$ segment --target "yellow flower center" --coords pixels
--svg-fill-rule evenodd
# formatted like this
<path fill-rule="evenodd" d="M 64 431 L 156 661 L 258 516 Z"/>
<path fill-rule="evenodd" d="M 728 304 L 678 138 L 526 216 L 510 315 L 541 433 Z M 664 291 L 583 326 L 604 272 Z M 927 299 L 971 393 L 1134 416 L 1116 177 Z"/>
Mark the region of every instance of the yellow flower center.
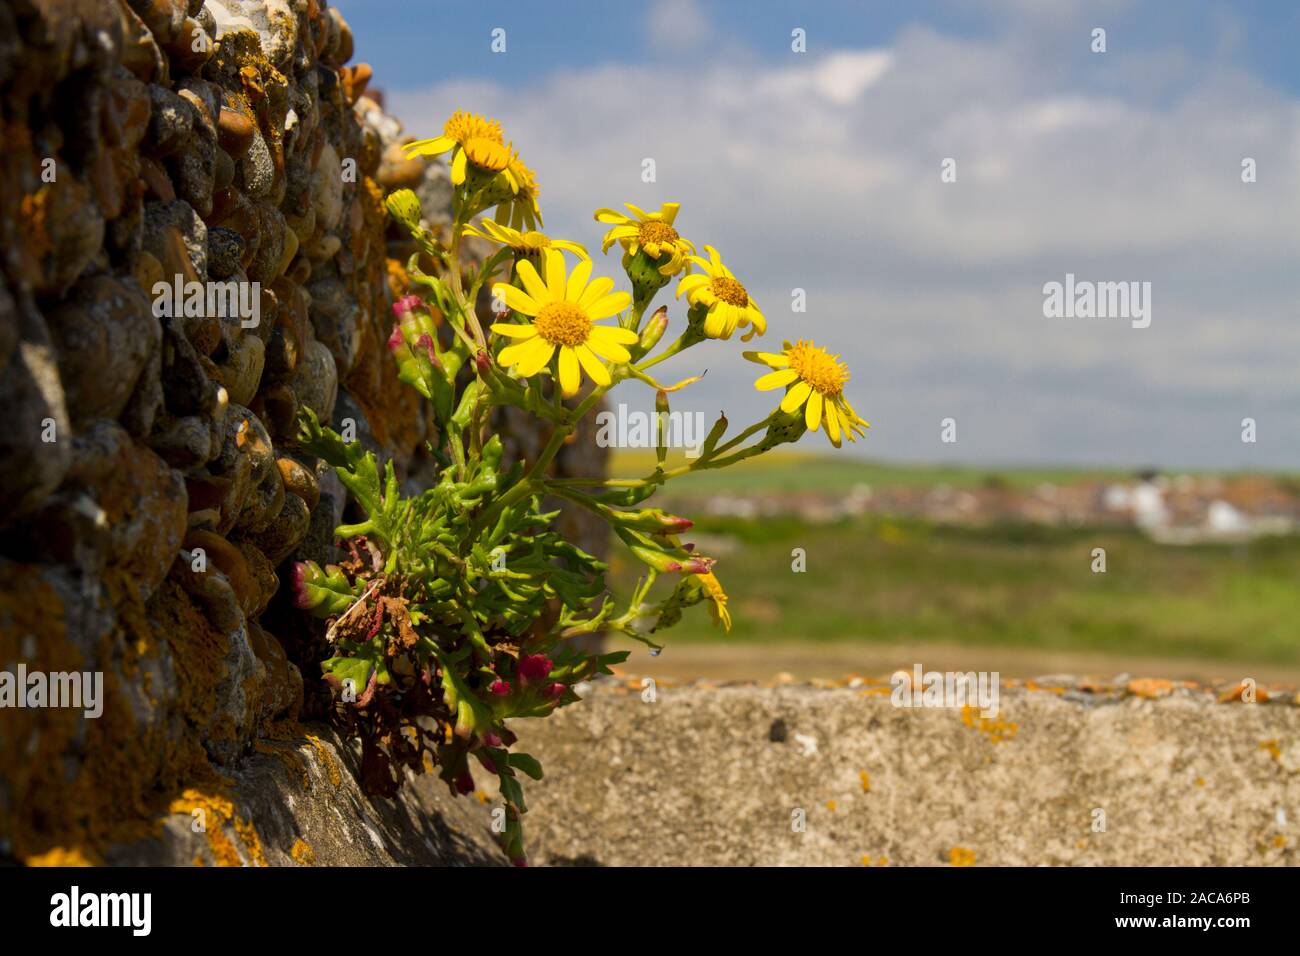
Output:
<path fill-rule="evenodd" d="M 551 344 L 558 345 L 576 346 L 585 343 L 589 335 L 592 324 L 586 313 L 573 302 L 551 302 L 541 308 L 533 323 L 539 335 Z"/>
<path fill-rule="evenodd" d="M 463 111 L 456 111 L 447 121 L 444 127 L 444 135 L 462 144 L 472 139 L 483 139 L 499 144 L 503 143 L 503 132 L 500 123 L 494 120 L 488 120 L 478 115 Z"/>
<path fill-rule="evenodd" d="M 845 383 L 849 377 L 848 369 L 822 348 L 814 345 L 810 342 L 801 341 L 785 351 L 792 369 L 797 372 L 801 380 L 807 383 L 816 391 L 826 397 L 834 397 L 841 394 Z"/>
<path fill-rule="evenodd" d="M 650 243 L 663 244 L 679 239 L 679 233 L 671 226 L 659 220 L 649 220 L 641 223 L 639 227 L 639 240 L 642 245 Z"/>
<path fill-rule="evenodd" d="M 463 148 L 469 161 L 482 168 L 495 172 L 500 172 L 508 166 L 511 156 L 510 149 L 497 141 L 477 137 L 466 140 L 463 144 Z"/>
<path fill-rule="evenodd" d="M 520 234 L 519 241 L 516 246 L 528 252 L 535 252 L 548 248 L 551 243 L 548 237 L 542 233 L 535 231 L 528 231 Z"/>
<path fill-rule="evenodd" d="M 722 301 L 741 308 L 745 307 L 750 303 L 745 287 L 738 281 L 732 278 L 720 276 L 712 279 L 710 283 L 711 291 Z"/>

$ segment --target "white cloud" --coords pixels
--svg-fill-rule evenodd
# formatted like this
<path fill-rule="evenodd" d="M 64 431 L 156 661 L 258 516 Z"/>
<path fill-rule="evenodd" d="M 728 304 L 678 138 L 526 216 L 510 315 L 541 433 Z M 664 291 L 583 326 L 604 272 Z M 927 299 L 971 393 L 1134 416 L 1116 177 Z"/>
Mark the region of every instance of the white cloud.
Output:
<path fill-rule="evenodd" d="M 645 23 L 648 38 L 655 49 L 665 53 L 681 53 L 696 49 L 708 40 L 712 31 L 707 16 L 696 0 L 657 0 L 647 8 Z"/>
<path fill-rule="evenodd" d="M 1293 460 L 1281 436 L 1300 432 L 1300 395 L 1296 375 L 1300 195 L 1290 185 L 1290 171 L 1300 166 L 1300 104 L 1242 74 L 1209 62 L 1189 71 L 1185 57 L 1116 53 L 1069 68 L 1057 63 L 1043 36 L 1021 28 L 995 40 L 962 40 L 911 27 L 889 48 L 795 55 L 775 66 L 740 58 L 713 58 L 710 65 L 623 65 L 568 71 L 524 88 L 452 83 L 389 98 L 414 134 L 438 128 L 451 108 L 472 108 L 499 117 L 540 177 L 549 229 L 598 247 L 597 206 L 682 201 L 681 227 L 690 238 L 715 245 L 766 310 L 773 338 L 813 335 L 835 346 L 855 370 L 854 403 L 870 419 L 887 416 L 866 442 L 870 453 L 896 456 L 1234 463 L 1241 449 L 1205 436 L 1207 418 L 1272 414 L 1275 444 L 1249 449 L 1260 463 Z M 1122 321 L 1043 319 L 1041 285 L 1068 272 L 1086 278 L 1153 282 L 1153 327 L 1135 331 Z M 711 344 L 673 364 L 673 370 L 710 366 L 709 379 L 690 390 L 701 408 L 766 412 L 735 342 Z M 957 447 L 938 447 L 935 421 L 960 409 L 984 419 Z M 1259 183 L 1242 184 L 1239 166 L 1244 155 L 1259 161 Z M 808 291 L 807 315 L 788 312 L 793 287 Z M 956 158 L 958 182 L 940 183 L 940 163 Z M 640 182 L 643 158 L 656 159 L 659 182 Z M 619 267 L 613 253 L 601 263 L 610 275 Z"/>

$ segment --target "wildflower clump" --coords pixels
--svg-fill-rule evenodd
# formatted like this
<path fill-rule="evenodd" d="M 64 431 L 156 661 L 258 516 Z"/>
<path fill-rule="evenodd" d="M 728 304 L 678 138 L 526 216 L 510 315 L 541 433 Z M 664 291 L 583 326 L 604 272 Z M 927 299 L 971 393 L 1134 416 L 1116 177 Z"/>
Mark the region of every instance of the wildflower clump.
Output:
<path fill-rule="evenodd" d="M 649 214 L 629 204 L 630 217 L 602 207 L 594 217 L 608 226 L 602 250 L 619 244 L 628 289 L 596 271 L 584 245 L 542 234 L 537 181 L 495 121 L 458 111 L 437 137 L 408 145 L 409 155 L 451 155 L 454 212 L 449 235 L 441 240 L 424 229 L 418 199 L 407 189 L 388 197 L 388 213 L 410 231 L 420 251 L 407 265 L 413 288 L 395 303 L 389 347 L 400 381 L 427 399 L 438 437 L 428 449 L 439 467 L 437 482 L 416 494 L 403 494 L 393 467 L 303 412 L 299 436 L 303 449 L 331 465 L 365 517 L 335 530 L 349 557 L 336 565 L 298 564 L 293 571 L 297 606 L 322 619 L 330 655 L 320 664 L 341 728 L 361 740 L 363 782 L 369 792 L 394 795 L 405 773 L 435 770 L 456 794 L 475 792 L 472 764 L 497 777 L 503 805 L 496 817 L 501 844 L 513 862 L 524 863 L 522 778 L 541 778 L 539 761 L 517 749 L 512 720 L 544 716 L 579 699 L 583 682 L 604 673 L 628 655 L 583 652 L 570 639 L 596 631 L 617 631 L 657 648 L 653 635 L 677 622 L 686 608 L 703 602 L 717 625 L 730 630 L 733 613 L 712 559 L 683 539 L 693 522 L 645 504 L 659 486 L 688 472 L 726 467 L 823 428 L 834 445 L 865 427 L 842 394 L 848 373 L 836 358 L 803 341 L 778 353 L 746 353 L 769 368 L 756 387 L 787 390 L 770 415 L 729 437 L 726 416 L 718 417 L 696 458 L 668 467 L 665 424 L 671 395 L 699 378 L 663 385 L 650 372 L 658 363 L 708 339 L 727 339 L 740 328 L 748 339 L 767 330 L 763 314 L 711 245 L 706 260 L 678 230 L 676 203 Z M 660 415 L 656 469 L 644 477 L 555 477 L 550 466 L 556 454 L 608 392 L 624 384 L 653 390 Z M 598 515 L 645 570 L 624 604 L 609 594 L 604 564 L 563 537 L 542 501 L 559 499 Z M 533 460 L 506 462 L 492 421 L 507 406 L 532 415 L 547 441 Z M 689 306 L 679 335 L 661 347 L 671 322 L 665 305 L 650 313 L 656 294 L 675 278 Z M 485 239 L 495 251 L 471 268 L 460 254 L 465 234 Z M 652 586 L 665 576 L 674 583 L 664 597 L 651 597 Z M 475 311 L 481 293 L 492 301 L 491 320 Z"/>

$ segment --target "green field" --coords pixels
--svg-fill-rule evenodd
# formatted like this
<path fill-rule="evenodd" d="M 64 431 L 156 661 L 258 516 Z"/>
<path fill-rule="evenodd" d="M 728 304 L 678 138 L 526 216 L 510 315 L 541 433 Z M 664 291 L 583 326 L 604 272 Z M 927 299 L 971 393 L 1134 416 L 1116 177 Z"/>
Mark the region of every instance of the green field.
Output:
<path fill-rule="evenodd" d="M 955 488 L 973 488 L 992 484 L 1011 489 L 1032 489 L 1043 483 L 1064 484 L 1069 482 L 1131 479 L 1137 469 L 1067 467 L 1006 467 L 988 468 L 959 464 L 915 464 L 887 463 L 842 455 L 832 455 L 811 452 L 777 451 L 725 469 L 701 471 L 676 478 L 665 486 L 665 494 L 675 497 L 728 493 L 797 492 L 847 493 L 860 484 L 876 487 L 945 485 Z M 655 470 L 654 452 L 619 450 L 611 455 L 610 475 L 620 477 L 644 477 Z M 688 461 L 676 450 L 669 455 L 669 467 Z M 1282 480 L 1295 482 L 1300 489 L 1300 476 L 1288 476 Z M 1232 474 L 1199 470 L 1190 474 Z"/>
<path fill-rule="evenodd" d="M 691 536 L 701 552 L 719 557 L 716 572 L 730 595 L 735 627 L 728 638 L 713 628 L 704 607 L 690 609 L 681 624 L 663 637 L 671 643 L 921 642 L 1293 664 L 1300 663 L 1300 537 L 1263 538 L 1250 544 L 1177 547 L 1156 544 L 1135 531 L 1120 529 L 1072 530 L 1024 525 L 964 528 L 874 516 L 815 526 L 790 517 L 751 522 L 729 518 L 701 520 Z M 615 586 L 625 594 L 640 567 L 617 545 L 611 552 Z M 1092 548 L 1107 549 L 1107 573 L 1091 572 Z M 807 572 L 791 571 L 793 548 L 806 550 Z"/>

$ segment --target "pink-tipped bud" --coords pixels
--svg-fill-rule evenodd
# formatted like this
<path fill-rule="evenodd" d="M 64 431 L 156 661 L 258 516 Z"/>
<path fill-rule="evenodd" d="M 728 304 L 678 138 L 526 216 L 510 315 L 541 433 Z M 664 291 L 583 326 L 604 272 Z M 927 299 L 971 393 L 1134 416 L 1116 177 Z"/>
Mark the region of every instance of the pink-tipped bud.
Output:
<path fill-rule="evenodd" d="M 547 686 L 544 691 L 545 696 L 550 698 L 557 699 L 563 695 L 568 687 L 562 683 L 556 682 Z"/>
<path fill-rule="evenodd" d="M 487 746 L 495 748 L 501 747 L 503 742 L 502 737 L 494 731 L 488 731 L 483 736 L 483 741 Z"/>
<path fill-rule="evenodd" d="M 475 361 L 477 373 L 481 376 L 487 376 L 491 368 L 491 359 L 489 353 L 485 350 L 479 350 L 475 356 Z"/>
<path fill-rule="evenodd" d="M 428 359 L 433 366 L 440 369 L 442 365 L 436 353 L 433 338 L 427 333 L 423 333 L 417 341 L 417 346 L 425 349 Z"/>
<path fill-rule="evenodd" d="M 422 306 L 423 302 L 419 296 L 413 295 L 408 295 L 400 298 L 393 304 L 392 309 L 396 318 L 400 320 Z"/>
<path fill-rule="evenodd" d="M 513 859 L 511 862 L 514 867 L 527 868 L 529 865 L 526 857 L 520 856 Z"/>
<path fill-rule="evenodd" d="M 497 679 L 489 688 L 490 693 L 499 696 L 506 696 L 510 694 L 512 689 L 510 683 L 502 679 Z"/>
<path fill-rule="evenodd" d="M 519 659 L 518 670 L 521 679 L 525 682 L 544 680 L 548 677 L 553 665 L 551 660 L 543 655 L 524 655 Z"/>
<path fill-rule="evenodd" d="M 307 609 L 314 605 L 306 591 L 306 579 L 311 570 L 305 562 L 295 562 L 292 567 L 291 576 L 294 606 L 300 609 Z"/>
<path fill-rule="evenodd" d="M 694 558 L 683 564 L 681 569 L 684 573 L 691 574 L 702 574 L 709 573 L 715 563 L 715 559 L 702 557 L 700 558 Z"/>
<path fill-rule="evenodd" d="M 395 324 L 387 342 L 387 346 L 391 352 L 397 352 L 405 343 L 399 324 Z"/>

